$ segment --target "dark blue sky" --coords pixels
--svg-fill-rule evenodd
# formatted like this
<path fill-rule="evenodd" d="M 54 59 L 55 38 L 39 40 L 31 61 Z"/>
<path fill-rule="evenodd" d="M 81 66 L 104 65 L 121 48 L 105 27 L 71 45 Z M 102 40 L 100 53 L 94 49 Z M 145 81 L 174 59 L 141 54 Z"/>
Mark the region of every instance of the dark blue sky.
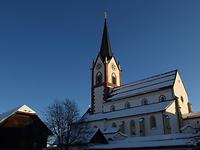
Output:
<path fill-rule="evenodd" d="M 24 1 L 9 0 L 5 1 L 0 1 L 0 113 L 23 104 L 26 104 L 35 110 L 41 115 L 46 107 L 56 99 L 62 100 L 68 98 L 76 101 L 81 109 L 81 113 L 85 111 L 90 103 L 91 74 L 90 69 L 93 60 L 96 56 L 100 48 L 104 19 L 104 11 L 108 12 L 108 26 L 111 43 L 111 45 L 116 57 L 120 61 L 123 71 L 123 83 L 126 83 L 175 69 L 179 69 L 195 111 L 200 111 L 200 57 L 200 1 L 196 0 L 189 1 L 181 0 L 121 0 L 89 0 L 79 1 L 73 0 L 69 1 L 65 0 L 61 1 L 44 0 Z"/>

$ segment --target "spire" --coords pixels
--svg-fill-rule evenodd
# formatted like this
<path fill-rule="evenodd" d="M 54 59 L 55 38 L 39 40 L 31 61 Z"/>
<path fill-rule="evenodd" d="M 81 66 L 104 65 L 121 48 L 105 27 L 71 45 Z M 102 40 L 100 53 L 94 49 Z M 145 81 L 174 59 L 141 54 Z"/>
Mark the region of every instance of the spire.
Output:
<path fill-rule="evenodd" d="M 104 62 L 107 57 L 107 60 L 110 60 L 111 59 L 113 55 L 109 39 L 107 28 L 107 15 L 105 11 L 105 20 L 103 34 L 101 46 L 100 51 L 100 55 Z"/>

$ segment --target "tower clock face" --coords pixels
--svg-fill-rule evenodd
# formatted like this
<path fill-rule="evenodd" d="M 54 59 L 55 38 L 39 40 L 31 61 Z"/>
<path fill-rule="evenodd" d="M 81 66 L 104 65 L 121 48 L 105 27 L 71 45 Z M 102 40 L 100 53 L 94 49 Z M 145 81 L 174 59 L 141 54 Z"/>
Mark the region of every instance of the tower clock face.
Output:
<path fill-rule="evenodd" d="M 98 70 L 101 68 L 101 64 L 99 62 L 96 67 L 97 71 Z"/>
<path fill-rule="evenodd" d="M 111 68 L 112 66 L 112 70 L 114 70 L 115 72 L 116 68 L 115 64 L 112 64 Z"/>

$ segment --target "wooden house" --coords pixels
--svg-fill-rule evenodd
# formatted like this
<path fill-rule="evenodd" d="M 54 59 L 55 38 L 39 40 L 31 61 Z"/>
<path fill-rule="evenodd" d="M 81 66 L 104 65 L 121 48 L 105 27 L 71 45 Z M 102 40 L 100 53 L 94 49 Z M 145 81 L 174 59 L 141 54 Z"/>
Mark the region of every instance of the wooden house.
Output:
<path fill-rule="evenodd" d="M 46 147 L 47 141 L 48 136 L 52 134 L 51 132 L 38 116 L 35 111 L 34 111 L 24 104 L 23 106 L 17 108 L 9 111 L 0 115 L 0 149 L 5 150 L 42 150 L 42 148 Z"/>

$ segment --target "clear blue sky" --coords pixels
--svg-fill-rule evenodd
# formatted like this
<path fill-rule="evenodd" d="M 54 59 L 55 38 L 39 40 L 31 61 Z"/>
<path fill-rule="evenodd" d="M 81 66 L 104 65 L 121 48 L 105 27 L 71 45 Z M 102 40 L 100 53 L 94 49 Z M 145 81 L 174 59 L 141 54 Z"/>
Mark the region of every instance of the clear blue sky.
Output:
<path fill-rule="evenodd" d="M 123 71 L 123 83 L 126 83 L 175 69 L 179 69 L 190 97 L 189 98 L 193 105 L 194 111 L 200 111 L 200 30 L 200 0 L 179 0 L 173 0 L 114 0 L 82 0 L 78 1 L 74 0 L 69 1 L 65 0 L 61 1 L 43 0 L 25 1 L 17 0 L 8 0 L 6 1 L 0 1 L 0 111 L 1 113 L 15 107 L 26 104 L 42 115 L 44 109 L 56 99 L 62 100 L 68 98 L 76 101 L 79 105 L 81 112 L 85 111 L 90 103 L 91 74 L 90 67 L 100 48 L 104 19 L 103 12 L 107 10 L 108 16 L 108 26 L 112 49 L 116 57 L 120 61 Z"/>

